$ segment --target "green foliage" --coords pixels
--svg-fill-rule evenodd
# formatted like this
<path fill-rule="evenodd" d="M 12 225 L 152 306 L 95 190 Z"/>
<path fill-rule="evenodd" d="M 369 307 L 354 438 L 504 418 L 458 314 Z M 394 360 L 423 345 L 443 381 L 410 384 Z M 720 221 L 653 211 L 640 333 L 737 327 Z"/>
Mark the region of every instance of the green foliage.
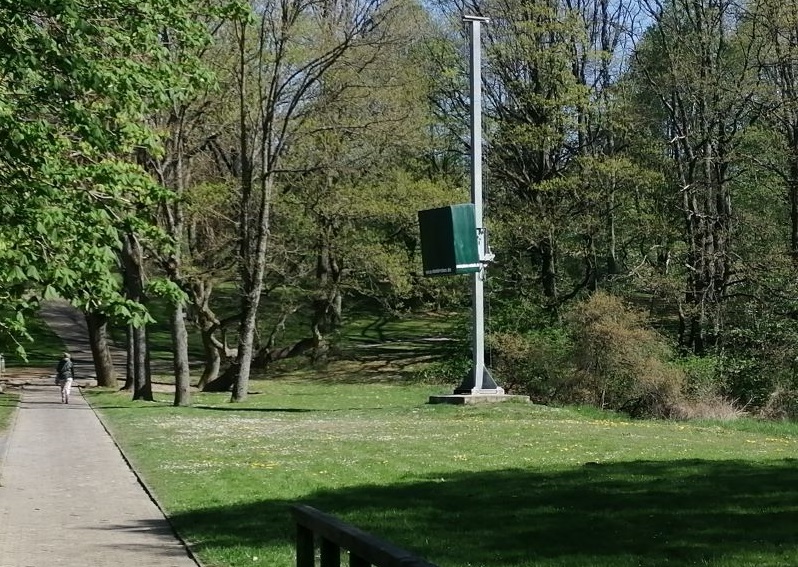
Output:
<path fill-rule="evenodd" d="M 52 368 L 59 353 L 64 351 L 64 343 L 40 317 L 35 311 L 31 310 L 24 315 L 24 321 L 19 323 L 20 331 L 13 336 L 0 334 L 0 354 L 4 354 L 6 366 L 10 368 L 29 366 Z M 17 312 L 17 316 L 8 316 L 0 310 L 0 319 L 9 320 L 16 320 L 22 316 L 22 312 Z"/>
<path fill-rule="evenodd" d="M 729 396 L 755 408 L 762 407 L 774 392 L 786 389 L 790 390 L 798 386 L 798 342 L 798 325 L 793 318 L 760 310 L 750 304 L 746 310 L 748 317 L 744 324 L 735 324 L 727 334 L 722 357 L 721 385 Z"/>
<path fill-rule="evenodd" d="M 500 275 L 488 279 L 487 305 L 486 309 L 489 319 L 489 331 L 497 333 L 512 333 L 523 334 L 527 332 L 550 328 L 557 325 L 557 319 L 544 305 L 544 298 L 534 293 L 526 293 L 520 294 L 516 288 L 507 286 Z"/>
<path fill-rule="evenodd" d="M 473 362 L 468 352 L 462 352 L 466 349 L 459 349 L 443 359 L 426 364 L 423 368 L 417 371 L 415 375 L 416 381 L 427 384 L 436 384 L 445 385 L 456 388 L 464 381 L 473 365 Z"/>
<path fill-rule="evenodd" d="M 259 324 L 260 339 L 301 340 L 323 314 L 330 319 L 321 334 L 343 349 L 354 341 L 384 340 L 380 324 L 354 340 L 346 319 L 362 317 L 349 306 L 366 298 L 370 318 L 390 322 L 417 309 L 462 309 L 469 303 L 465 278 L 421 278 L 416 211 L 466 200 L 468 103 L 461 9 L 493 17 L 483 29 L 486 220 L 496 261 L 489 269 L 489 357 L 502 384 L 542 401 L 579 400 L 615 408 L 640 401 L 639 413 L 664 413 L 678 397 L 679 374 L 684 372 L 684 402 L 719 400 L 778 415 L 798 385 L 794 230 L 796 176 L 794 47 L 773 41 L 794 28 L 795 6 L 769 0 L 757 0 L 738 13 L 734 2 L 671 1 L 638 6 L 647 15 L 634 23 L 623 9 L 602 14 L 593 4 L 474 1 L 428 5 L 402 1 L 359 5 L 375 19 L 316 13 L 315 5 L 175 0 L 110 0 L 97 5 L 84 0 L 0 0 L 0 304 L 0 348 L 22 355 L 37 302 L 63 296 L 85 310 L 100 310 L 119 323 L 153 321 L 142 307 L 120 297 L 117 258 L 123 231 L 135 231 L 151 250 L 149 289 L 162 312 L 200 280 L 242 288 L 253 271 L 235 269 L 252 233 L 239 216 L 270 202 L 266 266 Z M 601 289 L 649 310 L 650 321 L 587 302 L 578 304 L 567 324 L 560 320 L 574 302 Z M 467 346 L 460 342 L 453 355 L 423 371 L 425 380 L 460 381 L 468 362 Z M 253 176 L 274 182 L 274 192 L 241 203 L 243 154 L 254 151 Z M 708 339 L 702 356 L 675 361 L 650 326 L 686 351 L 693 333 Z M 154 223 L 171 224 L 162 204 L 182 210 L 186 236 L 169 239 Z M 227 295 L 212 303 L 224 317 L 235 313 L 240 296 Z M 134 161 L 145 155 L 161 165 L 156 184 Z M 157 272 L 173 253 L 182 259 L 169 284 Z M 631 52 L 622 42 L 627 29 L 639 39 Z M 179 146 L 186 177 L 174 179 Z M 465 326 L 449 334 L 459 341 L 468 334 Z M 260 141 L 266 145 L 267 162 L 261 165 Z M 159 342 L 168 330 L 159 316 Z"/>
<path fill-rule="evenodd" d="M 720 382 L 722 362 L 718 357 L 708 356 L 700 357 L 692 355 L 688 355 L 676 360 L 676 363 L 685 375 L 685 380 L 684 393 L 689 397 L 700 398 L 705 396 L 725 392 Z"/>
<path fill-rule="evenodd" d="M 188 61 L 184 67 L 170 60 L 164 40 L 167 29 L 170 40 L 186 43 L 204 42 L 205 32 L 187 14 L 193 4 L 188 0 L 107 1 L 99 5 L 78 0 L 56 2 L 26 0 L 0 3 L 0 74 L 0 183 L 5 188 L 0 196 L 0 264 L 14 268 L 0 273 L 0 300 L 9 310 L 18 311 L 42 297 L 64 296 L 85 309 L 102 309 L 123 320 L 141 321 L 145 316 L 141 308 L 122 300 L 115 274 L 120 232 L 147 221 L 147 209 L 162 197 L 161 189 L 129 157 L 139 148 L 155 151 L 159 140 L 146 125 L 146 111 L 168 101 L 171 89 L 183 87 L 176 79 L 195 80 Z M 18 334 L 20 326 L 7 322 L 0 324 L 0 332 Z"/>
<path fill-rule="evenodd" d="M 33 339 L 28 330 L 27 321 L 21 306 L 22 302 L 17 303 L 17 309 L 15 315 L 3 315 L 0 319 L 0 347 L 3 353 L 13 352 L 18 357 L 23 360 L 27 360 L 27 352 L 23 344 Z"/>
<path fill-rule="evenodd" d="M 768 419 L 773 419 L 787 421 L 794 421 L 798 420 L 798 389 L 789 389 L 781 387 L 777 387 L 770 395 L 761 410 L 760 415 Z"/>
<path fill-rule="evenodd" d="M 155 278 L 147 281 L 147 293 L 154 297 L 162 298 L 172 305 L 176 305 L 185 303 L 187 299 L 187 295 L 175 282 L 162 278 Z"/>
<path fill-rule="evenodd" d="M 677 402 L 681 399 L 684 379 L 683 374 L 669 363 L 670 353 L 664 340 L 646 325 L 643 316 L 624 305 L 621 299 L 599 291 L 573 308 L 569 315 L 573 338 L 577 372 L 569 388 L 573 397 L 605 408 L 625 411 L 635 416 L 668 416 Z"/>
<path fill-rule="evenodd" d="M 541 403 L 558 402 L 562 387 L 568 383 L 574 372 L 573 365 L 573 346 L 570 338 L 562 328 L 553 328 L 529 332 L 525 334 L 503 333 L 492 334 L 489 338 L 492 366 L 498 382 L 508 393 L 528 395 L 534 402 Z"/>
<path fill-rule="evenodd" d="M 308 104 L 312 107 L 286 157 L 298 173 L 281 176 L 287 195 L 275 202 L 276 220 L 272 233 L 276 249 L 294 250 L 293 261 L 302 261 L 312 276 L 301 282 L 315 302 L 339 294 L 373 298 L 391 315 L 446 294 L 447 283 L 419 278 L 420 262 L 416 211 L 466 200 L 467 195 L 454 179 L 431 170 L 427 157 L 437 151 L 429 98 L 430 78 L 422 73 L 428 62 L 424 47 L 429 35 L 430 23 L 428 14 L 412 1 L 387 3 L 380 12 L 380 35 L 372 41 L 353 44 L 325 74 L 318 92 Z M 328 270 L 317 271 L 321 260 Z"/>

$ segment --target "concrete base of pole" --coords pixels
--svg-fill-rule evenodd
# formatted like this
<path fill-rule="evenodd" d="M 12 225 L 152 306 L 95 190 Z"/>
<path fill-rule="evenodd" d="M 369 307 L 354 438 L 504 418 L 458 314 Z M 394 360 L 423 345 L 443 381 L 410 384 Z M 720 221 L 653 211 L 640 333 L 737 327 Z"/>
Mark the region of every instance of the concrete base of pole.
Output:
<path fill-rule="evenodd" d="M 505 402 L 512 401 L 525 403 L 530 402 L 529 396 L 488 393 L 483 391 L 479 393 L 429 396 L 429 404 L 448 404 L 459 405 L 488 403 Z"/>
<path fill-rule="evenodd" d="M 504 394 L 504 390 L 496 384 L 490 372 L 487 368 L 483 367 L 483 372 L 482 376 L 481 387 L 477 388 L 473 366 L 464 378 L 462 383 L 454 391 L 455 395 L 461 394 L 484 393 Z"/>

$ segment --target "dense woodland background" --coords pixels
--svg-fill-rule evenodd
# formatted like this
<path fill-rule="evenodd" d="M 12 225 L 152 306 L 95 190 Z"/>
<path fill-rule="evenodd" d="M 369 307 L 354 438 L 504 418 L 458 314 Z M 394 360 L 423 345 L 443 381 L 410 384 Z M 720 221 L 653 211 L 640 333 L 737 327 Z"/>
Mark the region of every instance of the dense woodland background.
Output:
<path fill-rule="evenodd" d="M 220 0 L 0 0 L 0 341 L 5 352 L 26 345 L 26 326 L 41 300 L 63 296 L 87 314 L 100 385 L 116 386 L 105 341 L 111 329 L 127 329 L 129 369 L 125 386 L 139 399 L 152 396 L 145 304 L 168 306 L 174 344 L 175 405 L 190 405 L 188 333 L 201 334 L 205 361 L 198 385 L 232 392 L 233 402 L 246 399 L 250 377 L 283 357 L 306 356 L 316 361 L 335 356 L 336 335 L 355 305 L 387 318 L 419 313 L 464 313 L 470 303 L 464 278 L 421 278 L 416 211 L 468 200 L 467 36 L 462 14 L 488 16 L 483 36 L 486 220 L 496 261 L 489 269 L 489 359 L 500 384 L 543 403 L 587 403 L 644 416 L 692 417 L 751 411 L 776 418 L 798 415 L 798 5 L 780 0 L 487 0 L 483 1 L 327 0 L 224 1 Z M 465 325 L 460 350 L 426 372 L 454 376 L 469 358 Z M 283 332 L 287 326 L 304 330 L 299 339 Z"/>

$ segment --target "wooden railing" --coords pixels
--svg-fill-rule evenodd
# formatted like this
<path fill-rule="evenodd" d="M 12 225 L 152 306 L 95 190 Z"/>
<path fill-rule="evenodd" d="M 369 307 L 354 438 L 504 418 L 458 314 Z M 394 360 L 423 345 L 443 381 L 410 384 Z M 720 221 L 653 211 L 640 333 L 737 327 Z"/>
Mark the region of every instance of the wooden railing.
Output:
<path fill-rule="evenodd" d="M 432 564 L 399 548 L 392 544 L 381 540 L 332 516 L 305 505 L 294 505 L 291 509 L 297 529 L 296 554 L 296 567 L 315 567 L 316 547 L 314 542 L 319 541 L 320 567 L 340 567 L 341 550 L 348 550 L 350 567 L 437 567 Z"/>

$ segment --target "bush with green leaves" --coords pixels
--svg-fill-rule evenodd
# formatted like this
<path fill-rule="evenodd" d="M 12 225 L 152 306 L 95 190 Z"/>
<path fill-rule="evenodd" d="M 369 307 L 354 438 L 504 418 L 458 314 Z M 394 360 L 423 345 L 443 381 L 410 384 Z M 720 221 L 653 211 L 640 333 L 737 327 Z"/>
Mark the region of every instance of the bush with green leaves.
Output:
<path fill-rule="evenodd" d="M 776 387 L 767 400 L 760 412 L 761 416 L 766 418 L 787 421 L 793 421 L 798 419 L 798 388 L 780 387 Z"/>
<path fill-rule="evenodd" d="M 772 397 L 774 393 L 798 389 L 798 322 L 780 313 L 761 309 L 749 308 L 736 319 L 729 322 L 730 329 L 726 336 L 722 350 L 718 355 L 721 359 L 720 375 L 725 394 L 754 409 L 764 408 L 773 402 Z"/>
<path fill-rule="evenodd" d="M 707 419 L 725 421 L 736 419 L 746 413 L 746 408 L 740 401 L 729 396 L 724 384 L 722 374 L 723 362 L 720 356 L 700 356 L 690 355 L 680 358 L 675 362 L 685 375 L 685 382 L 683 390 L 684 398 L 672 409 L 671 417 L 682 419 Z"/>
<path fill-rule="evenodd" d="M 472 366 L 472 360 L 466 353 L 458 352 L 437 361 L 432 362 L 415 373 L 415 381 L 420 383 L 449 385 L 456 387 L 461 384 Z"/>
<path fill-rule="evenodd" d="M 603 408 L 623 411 L 635 417 L 669 417 L 682 398 L 684 373 L 671 362 L 671 353 L 664 339 L 647 325 L 644 315 L 628 307 L 619 298 L 603 292 L 598 292 L 573 307 L 567 318 L 574 342 L 574 359 L 576 370 L 565 394 L 572 401 L 592 404 Z"/>
<path fill-rule="evenodd" d="M 540 403 L 550 403 L 556 400 L 558 395 L 573 373 L 572 354 L 573 347 L 570 338 L 561 327 L 550 328 L 521 334 L 508 332 L 496 333 L 489 337 L 492 365 L 498 381 L 507 393 L 529 395 L 533 401 Z"/>

